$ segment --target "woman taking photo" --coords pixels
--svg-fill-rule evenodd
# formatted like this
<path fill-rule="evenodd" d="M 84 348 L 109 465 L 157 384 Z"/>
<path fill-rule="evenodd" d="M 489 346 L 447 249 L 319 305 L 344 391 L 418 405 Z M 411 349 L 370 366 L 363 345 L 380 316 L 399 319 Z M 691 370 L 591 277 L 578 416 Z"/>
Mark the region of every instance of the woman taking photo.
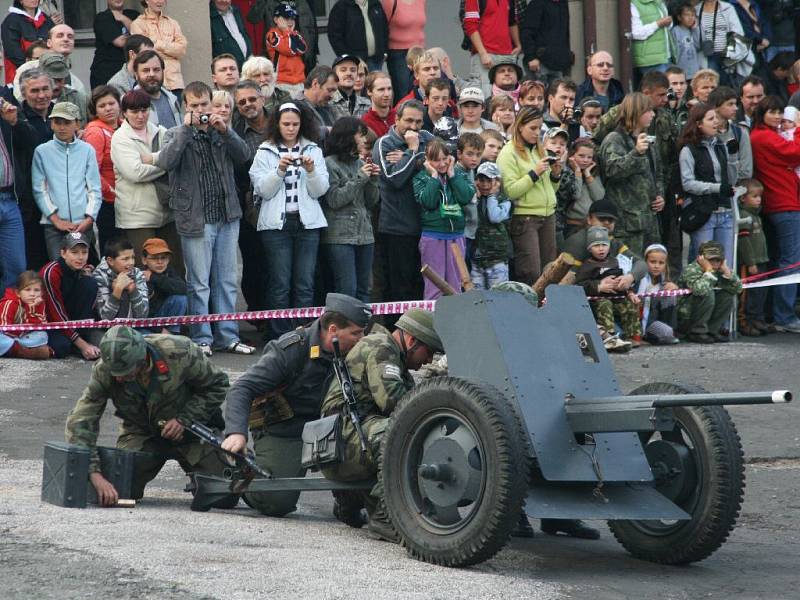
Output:
<path fill-rule="evenodd" d="M 664 209 L 663 184 L 657 149 L 647 133 L 654 116 L 650 97 L 638 92 L 626 96 L 620 106 L 617 128 L 603 139 L 599 154 L 600 172 L 604 174 L 606 198 L 614 203 L 619 213 L 614 232 L 614 237 L 624 242 L 635 255 L 642 256 L 645 248 L 651 244 L 661 242 L 657 214 Z"/>
<path fill-rule="evenodd" d="M 141 247 L 148 238 L 162 238 L 173 252 L 172 264 L 182 274 L 184 269 L 179 236 L 176 229 L 172 212 L 168 207 L 168 184 L 165 180 L 166 171 L 143 161 L 143 156 L 148 158 L 148 163 L 152 163 L 152 154 L 161 149 L 166 128 L 149 123 L 149 114 L 151 106 L 150 97 L 142 90 L 132 90 L 124 95 L 121 101 L 121 109 L 124 120 L 113 136 L 111 142 L 111 157 L 114 167 L 116 186 L 116 196 L 114 204 L 116 225 L 133 244 L 138 266 L 142 266 Z"/>
<path fill-rule="evenodd" d="M 114 167 L 111 156 L 111 148 L 113 135 L 120 125 L 120 117 L 121 113 L 119 92 L 114 88 L 102 84 L 94 89 L 88 106 L 88 110 L 91 120 L 84 129 L 82 139 L 93 147 L 95 151 L 100 172 L 103 201 L 96 220 L 99 236 L 101 255 L 104 250 L 106 241 L 115 237 L 120 233 L 115 224 L 115 211 L 114 207 L 115 193 L 115 178 Z"/>
<path fill-rule="evenodd" d="M 515 279 L 531 285 L 538 279 L 544 265 L 556 258 L 555 207 L 556 203 L 555 193 L 558 187 L 562 169 L 559 157 L 546 157 L 546 153 L 540 142 L 540 135 L 543 122 L 542 111 L 529 107 L 522 107 L 512 128 L 511 140 L 501 150 L 497 160 L 502 176 L 503 188 L 513 205 L 510 233 L 513 243 L 515 262 Z"/>
<path fill-rule="evenodd" d="M 273 309 L 311 306 L 314 298 L 314 276 L 321 229 L 328 226 L 319 200 L 328 190 L 329 182 L 327 169 L 322 152 L 316 141 L 318 129 L 313 115 L 303 106 L 288 101 L 271 114 L 267 123 L 266 139 L 259 147 L 249 172 L 254 190 L 254 202 L 259 212 L 257 228 L 265 250 L 270 281 L 267 293 L 267 307 Z M 271 320 L 270 325 L 271 337 L 277 338 L 291 328 L 289 320 Z"/>
<path fill-rule="evenodd" d="M 763 184 L 762 211 L 772 226 L 777 247 L 777 260 L 779 269 L 800 262 L 800 187 L 795 170 L 800 165 L 800 128 L 795 128 L 794 140 L 785 140 L 779 132 L 784 105 L 777 96 L 767 96 L 755 108 L 750 136 L 754 163 L 754 176 Z M 795 314 L 794 309 L 797 296 L 797 285 L 783 285 L 773 287 L 773 313 L 776 330 L 800 334 L 800 321 Z M 787 270 L 781 274 L 793 273 Z"/>
<path fill-rule="evenodd" d="M 732 185 L 736 180 L 736 165 L 729 161 L 726 146 L 717 136 L 719 119 L 715 108 L 709 104 L 701 103 L 692 107 L 678 142 L 680 150 L 679 159 L 682 187 L 686 195 L 682 216 L 684 231 L 690 232 L 691 242 L 688 259 L 692 260 L 698 255 L 700 244 L 713 239 L 721 243 L 725 251 L 725 259 L 729 266 L 733 265 L 733 216 L 731 202 L 733 191 Z"/>
<path fill-rule="evenodd" d="M 365 164 L 359 157 L 359 148 L 367 134 L 366 125 L 358 118 L 344 117 L 335 123 L 325 142 L 326 165 L 329 176 L 329 187 L 323 202 L 323 209 L 328 225 L 322 234 L 321 242 L 323 255 L 333 276 L 334 291 L 369 302 L 369 290 L 373 259 L 374 241 L 371 219 L 372 210 L 379 201 L 378 185 L 379 166 L 370 162 Z"/>
<path fill-rule="evenodd" d="M 141 4 L 145 9 L 143 14 L 133 21 L 131 28 L 131 33 L 145 35 L 154 43 L 154 48 L 163 58 L 165 62 L 164 75 L 164 87 L 171 92 L 179 97 L 184 87 L 180 61 L 186 54 L 187 48 L 187 39 L 183 34 L 180 26 L 176 20 L 166 16 L 163 12 L 167 4 L 167 0 L 141 0 Z"/>

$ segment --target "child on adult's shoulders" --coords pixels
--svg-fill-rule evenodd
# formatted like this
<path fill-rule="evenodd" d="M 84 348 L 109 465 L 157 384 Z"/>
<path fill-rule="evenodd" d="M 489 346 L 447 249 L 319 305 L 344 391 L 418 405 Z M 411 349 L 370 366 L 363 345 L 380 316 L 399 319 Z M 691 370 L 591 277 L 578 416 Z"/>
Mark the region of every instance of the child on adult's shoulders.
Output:
<path fill-rule="evenodd" d="M 42 324 L 47 322 L 46 308 L 43 296 L 43 279 L 34 271 L 25 271 L 19 275 L 15 287 L 6 289 L 5 294 L 0 301 L 0 325 L 27 324 Z M 48 337 L 46 331 L 32 331 L 20 333 L 7 333 L 0 330 L 0 356 L 11 358 L 40 359 L 47 359 L 53 357 L 53 350 L 47 345 Z"/>
<path fill-rule="evenodd" d="M 147 283 L 149 303 L 148 317 L 159 317 L 182 316 L 186 314 L 188 308 L 187 289 L 186 282 L 170 264 L 172 257 L 172 252 L 166 242 L 159 238 L 150 238 L 143 243 L 142 254 L 144 266 L 143 275 Z M 162 333 L 180 333 L 180 325 L 161 328 Z"/>

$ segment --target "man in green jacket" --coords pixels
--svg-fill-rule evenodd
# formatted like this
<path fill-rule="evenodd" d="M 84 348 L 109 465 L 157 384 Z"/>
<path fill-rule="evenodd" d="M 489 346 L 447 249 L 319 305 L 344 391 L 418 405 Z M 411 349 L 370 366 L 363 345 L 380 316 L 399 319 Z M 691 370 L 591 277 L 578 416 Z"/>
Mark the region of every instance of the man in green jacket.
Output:
<path fill-rule="evenodd" d="M 234 56 L 240 71 L 244 62 L 252 53 L 252 44 L 246 29 L 240 12 L 237 6 L 232 5 L 232 0 L 210 0 L 210 13 L 212 44 L 212 56 L 216 57 L 222 54 L 230 54 Z"/>
<path fill-rule="evenodd" d="M 673 54 L 669 29 L 673 22 L 664 0 L 631 0 L 630 4 L 631 18 L 631 36 L 632 40 L 631 49 L 637 83 L 645 73 L 651 71 L 665 71 L 671 61 Z"/>

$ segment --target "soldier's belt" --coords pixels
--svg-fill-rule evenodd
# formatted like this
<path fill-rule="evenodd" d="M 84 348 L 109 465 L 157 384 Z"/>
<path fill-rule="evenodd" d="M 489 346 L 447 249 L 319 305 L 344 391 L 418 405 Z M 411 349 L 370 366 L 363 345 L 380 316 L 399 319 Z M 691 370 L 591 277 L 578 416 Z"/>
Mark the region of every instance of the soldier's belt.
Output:
<path fill-rule="evenodd" d="M 261 430 L 268 426 L 292 419 L 295 415 L 288 401 L 280 391 L 272 394 L 257 397 L 252 401 L 248 422 L 249 428 L 256 431 Z"/>

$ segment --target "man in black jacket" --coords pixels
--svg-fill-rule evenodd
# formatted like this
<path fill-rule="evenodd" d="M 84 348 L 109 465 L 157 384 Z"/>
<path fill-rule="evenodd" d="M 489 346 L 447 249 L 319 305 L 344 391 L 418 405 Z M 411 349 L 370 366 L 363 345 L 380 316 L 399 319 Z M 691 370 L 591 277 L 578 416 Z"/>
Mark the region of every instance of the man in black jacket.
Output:
<path fill-rule="evenodd" d="M 4 290 L 15 284 L 17 276 L 26 268 L 24 229 L 15 191 L 14 155 L 11 129 L 17 126 L 19 118 L 16 103 L 9 88 L 1 85 L 0 90 L 0 289 Z"/>
<path fill-rule="evenodd" d="M 388 26 L 386 16 L 379 0 L 339 0 L 331 9 L 327 28 L 329 41 L 336 55 L 354 55 L 366 62 L 369 71 L 378 71 L 382 70 L 388 43 Z"/>
<path fill-rule="evenodd" d="M 567 0 L 531 0 L 525 9 L 520 26 L 520 34 L 525 64 L 532 76 L 549 84 L 552 80 L 563 78 L 574 62 L 574 53 L 570 51 L 569 20 L 569 9 Z"/>

